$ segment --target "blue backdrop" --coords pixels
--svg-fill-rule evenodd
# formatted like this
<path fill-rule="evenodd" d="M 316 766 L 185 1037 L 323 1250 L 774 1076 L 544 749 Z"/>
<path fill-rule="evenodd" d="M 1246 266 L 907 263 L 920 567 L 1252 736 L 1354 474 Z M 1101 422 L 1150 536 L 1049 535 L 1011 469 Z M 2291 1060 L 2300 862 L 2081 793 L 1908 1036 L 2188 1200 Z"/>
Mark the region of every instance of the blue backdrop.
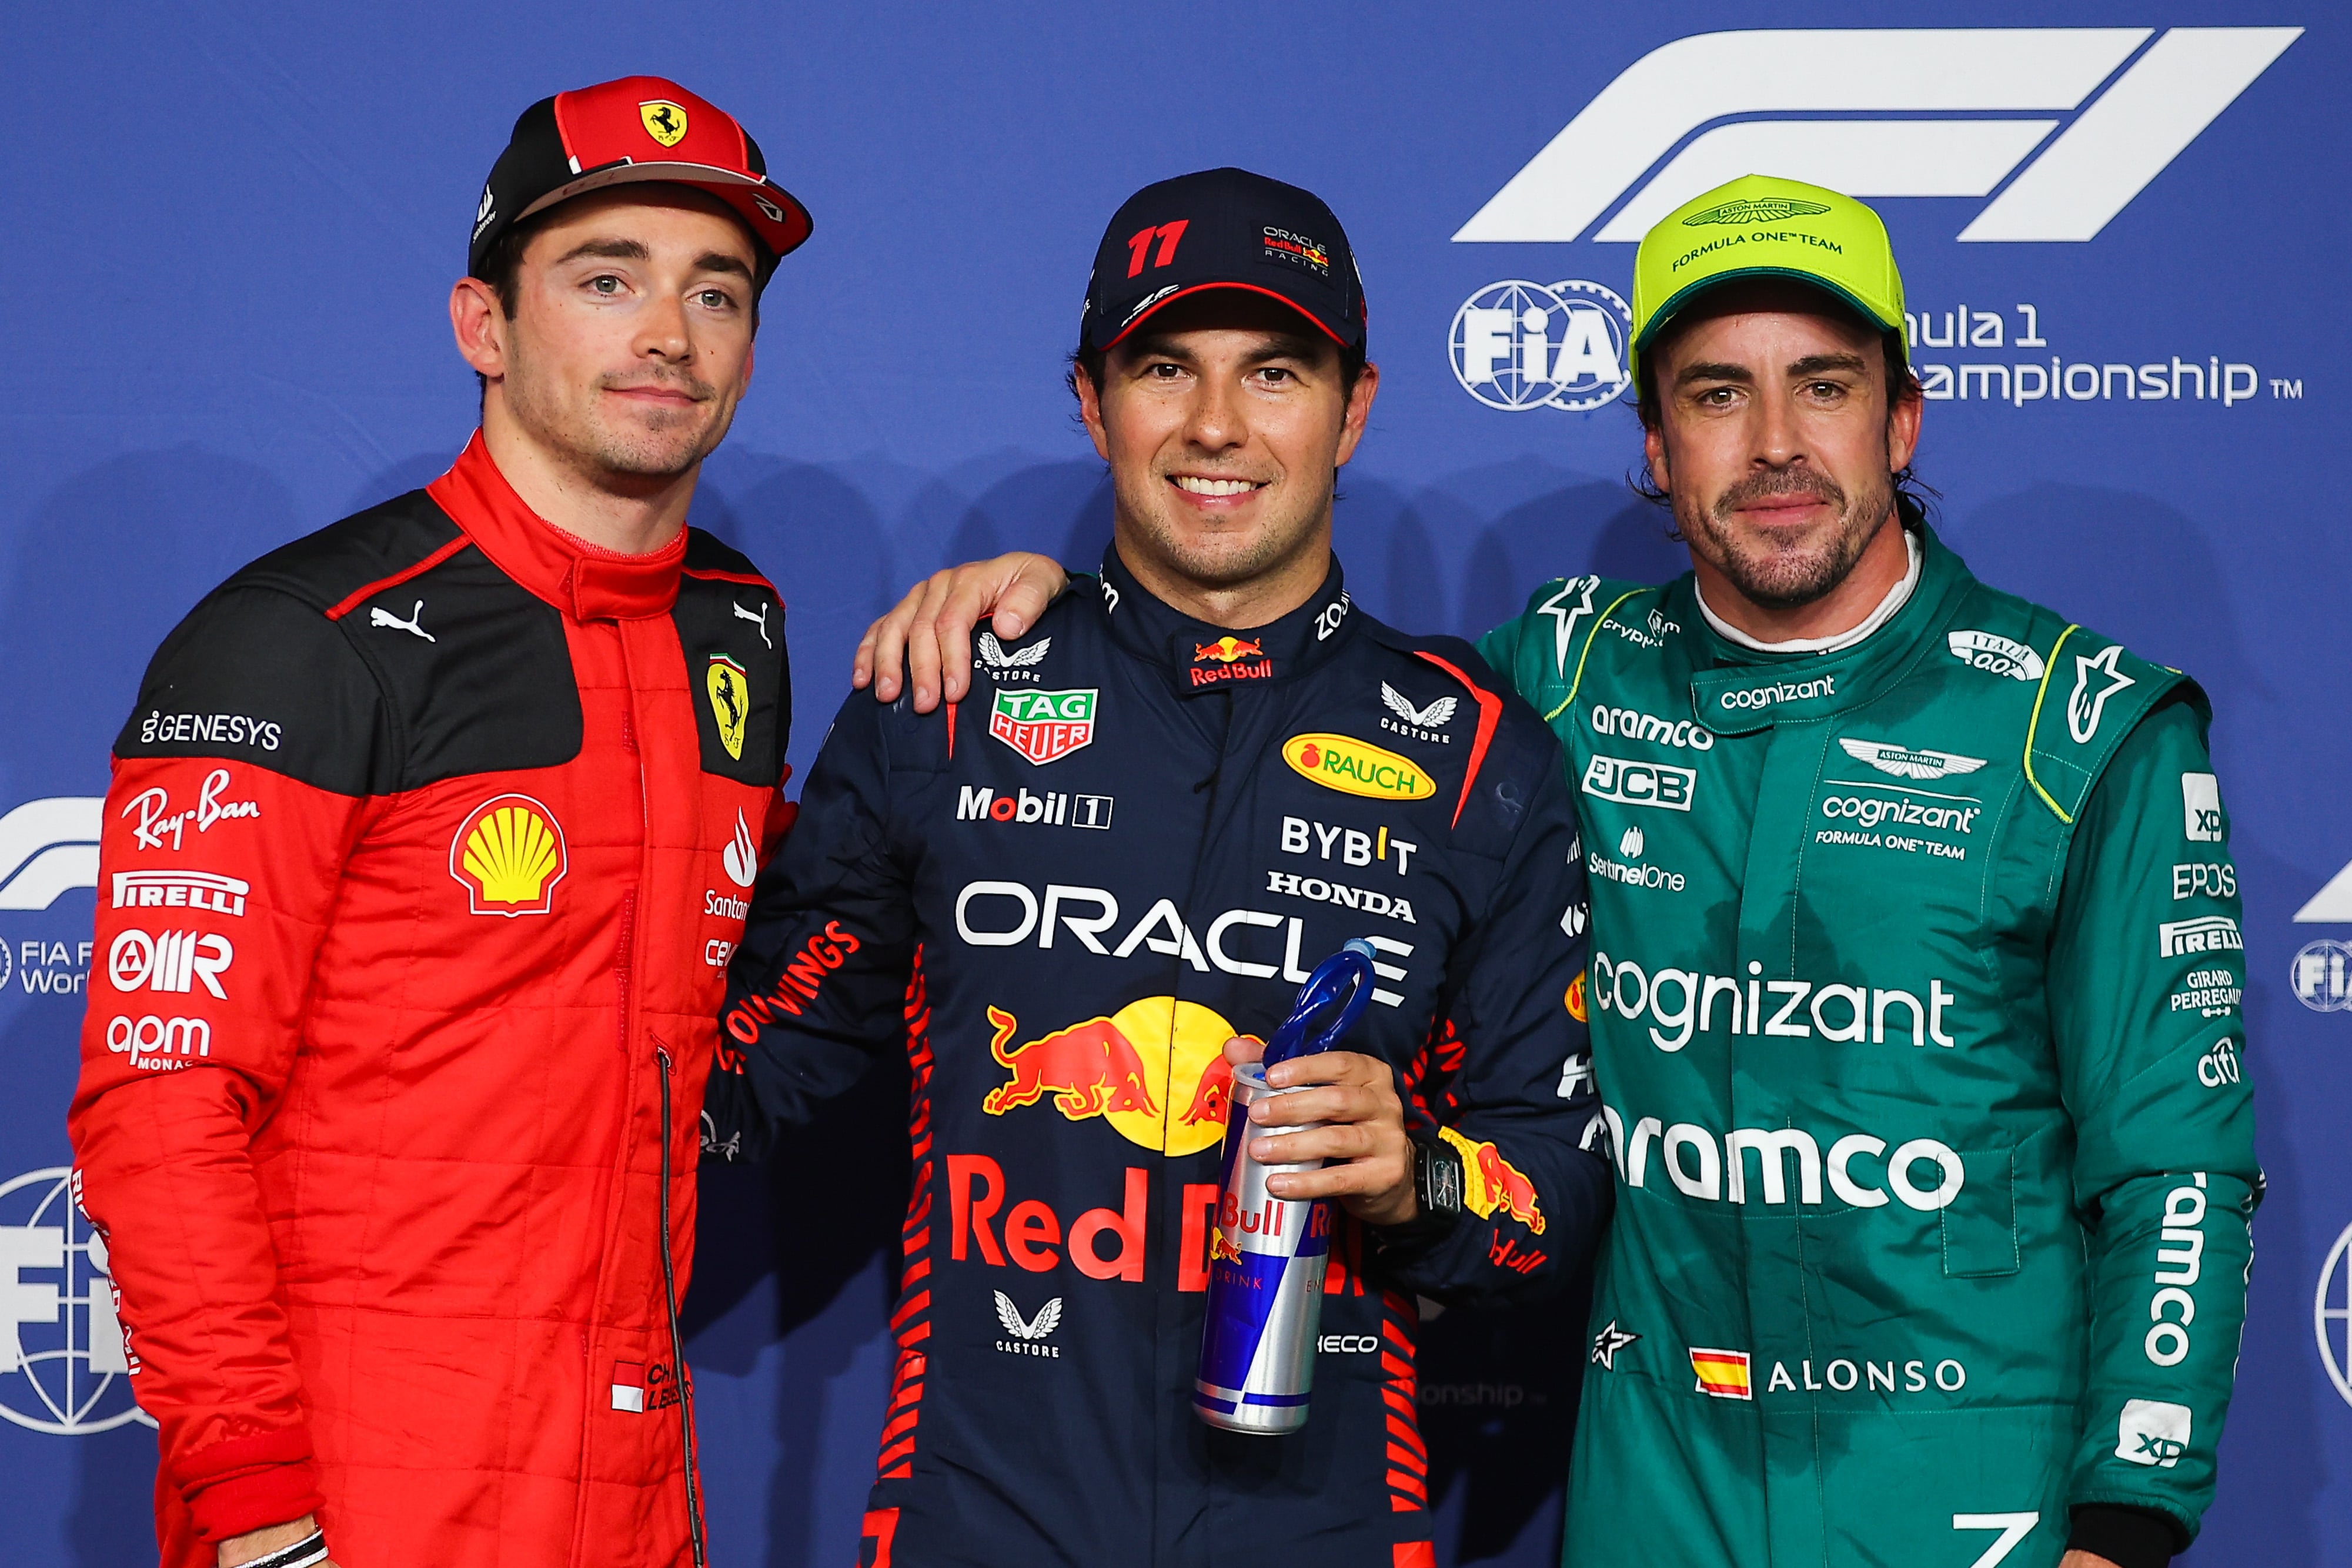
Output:
<path fill-rule="evenodd" d="M 149 1560 L 153 1446 L 107 1343 L 103 1261 L 61 1186 L 108 747 L 150 650 L 204 591 L 258 551 L 436 475 L 471 429 L 475 396 L 444 317 L 480 183 L 519 110 L 547 92 L 635 71 L 672 75 L 740 115 L 818 225 L 767 294 L 756 386 L 696 499 L 697 517 L 759 559 L 789 599 L 803 771 L 841 694 L 856 632 L 912 578 L 938 564 L 1021 544 L 1087 562 L 1108 537 L 1108 490 L 1060 383 L 1094 242 L 1119 198 L 1155 177 L 1233 162 L 1314 187 L 1341 214 L 1363 262 L 1381 396 L 1338 514 L 1351 588 L 1379 615 L 1475 635 L 1549 574 L 1678 570 L 1659 517 L 1626 491 L 1638 431 L 1617 383 L 1633 235 L 1688 193 L 1755 165 L 1879 196 L 1905 267 L 1930 398 L 1920 474 L 1943 492 L 1939 526 L 1980 574 L 2189 670 L 2210 689 L 2246 902 L 2247 1035 L 2270 1188 L 2220 1493 L 2197 1563 L 2352 1562 L 2352 823 L 2344 499 L 2346 313 L 2352 22 L 2334 5 L 2158 6 L 1966 4 L 1930 19 L 1958 33 L 1881 30 L 1885 6 L 1795 3 L 1658 6 L 830 5 L 206 6 L 17 8 L 0 68 L 12 129 L 0 141 L 0 267 L 16 367 L 0 424 L 0 1535 L 12 1563 Z M 711 1176 L 691 1320 L 718 1563 L 851 1563 L 886 1385 L 887 1253 L 904 1181 L 898 1085 L 874 1082 L 778 1171 Z M 1582 1325 L 1555 1310 L 1436 1324 L 1423 1381 L 1450 1561 L 1548 1559 Z"/>

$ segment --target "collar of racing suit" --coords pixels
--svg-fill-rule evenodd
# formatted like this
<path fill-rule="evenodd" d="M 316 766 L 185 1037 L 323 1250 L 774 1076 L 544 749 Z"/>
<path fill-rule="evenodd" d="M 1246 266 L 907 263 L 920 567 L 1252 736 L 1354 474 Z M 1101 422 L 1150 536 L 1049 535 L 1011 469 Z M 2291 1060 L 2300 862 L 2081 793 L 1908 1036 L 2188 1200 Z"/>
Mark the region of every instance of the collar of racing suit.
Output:
<path fill-rule="evenodd" d="M 1328 660 L 1346 639 L 1351 607 L 1336 555 L 1321 585 L 1305 603 L 1274 622 L 1243 631 L 1215 626 L 1183 614 L 1146 591 L 1125 566 L 1114 546 L 1105 551 L 1099 587 L 1114 638 L 1131 652 L 1165 667 L 1179 690 L 1191 695 L 1215 689 L 1285 680 L 1312 670 Z"/>
<path fill-rule="evenodd" d="M 688 543 L 685 528 L 660 549 L 637 556 L 609 550 L 577 538 L 538 516 L 517 494 L 491 458 L 478 428 L 451 469 L 426 486 L 427 493 L 495 566 L 531 593 L 581 622 L 642 619 L 669 614 L 676 601 Z"/>
<path fill-rule="evenodd" d="M 1669 587 L 1653 618 L 1675 630 L 1687 626 L 1696 634 L 1693 649 L 1704 654 L 1690 681 L 1694 716 L 1719 735 L 1743 734 L 1783 722 L 1821 717 L 1868 703 L 1943 643 L 1936 636 L 1973 580 L 1960 559 L 1924 524 L 1916 531 L 1921 556 L 1916 587 L 1868 637 L 1831 652 L 1783 652 L 1746 647 L 1717 633 L 1701 610 L 1694 575 L 1686 573 Z"/>

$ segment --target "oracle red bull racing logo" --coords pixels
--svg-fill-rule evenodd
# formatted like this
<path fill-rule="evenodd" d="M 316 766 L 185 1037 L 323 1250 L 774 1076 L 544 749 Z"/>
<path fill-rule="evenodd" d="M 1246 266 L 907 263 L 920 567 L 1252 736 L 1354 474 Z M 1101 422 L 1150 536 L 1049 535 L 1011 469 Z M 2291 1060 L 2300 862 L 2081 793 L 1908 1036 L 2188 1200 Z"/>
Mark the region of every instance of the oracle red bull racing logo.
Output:
<path fill-rule="evenodd" d="M 1191 684 L 1196 687 L 1237 680 L 1272 677 L 1274 663 L 1264 654 L 1261 640 L 1244 640 L 1227 634 L 1208 644 L 1195 643 L 1193 666 L 1190 673 Z"/>
<path fill-rule="evenodd" d="M 991 1054 L 1012 1078 L 986 1093 L 982 1107 L 988 1115 L 1003 1115 L 1045 1102 L 1072 1122 L 1100 1118 L 1132 1144 L 1171 1155 L 1189 1155 L 1215 1145 L 1223 1136 L 1232 1074 L 1222 1048 L 1239 1032 L 1218 1013 L 1199 1004 L 1160 995 L 1132 1002 L 1108 1018 L 1100 1016 L 1013 1043 L 1022 1031 L 1016 1015 L 992 1006 L 986 1011 L 992 1028 Z"/>
<path fill-rule="evenodd" d="M 1491 1218 L 1499 1210 L 1539 1237 L 1547 1228 L 1532 1181 L 1503 1157 L 1493 1144 L 1474 1141 L 1450 1127 L 1440 1127 L 1439 1135 L 1458 1151 L 1464 1163 L 1464 1206 L 1482 1218 Z"/>

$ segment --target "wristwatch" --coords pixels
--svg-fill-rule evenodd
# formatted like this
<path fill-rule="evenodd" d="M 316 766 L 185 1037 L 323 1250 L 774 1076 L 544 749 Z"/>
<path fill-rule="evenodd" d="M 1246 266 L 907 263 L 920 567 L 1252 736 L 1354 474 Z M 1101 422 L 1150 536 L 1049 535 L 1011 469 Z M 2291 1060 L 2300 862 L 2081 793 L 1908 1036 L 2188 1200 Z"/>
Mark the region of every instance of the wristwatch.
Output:
<path fill-rule="evenodd" d="M 1461 1155 L 1452 1145 L 1440 1138 L 1414 1139 L 1414 1180 L 1416 1197 L 1423 1216 L 1433 1221 L 1441 1220 L 1449 1228 L 1464 1208 L 1465 1174 Z"/>

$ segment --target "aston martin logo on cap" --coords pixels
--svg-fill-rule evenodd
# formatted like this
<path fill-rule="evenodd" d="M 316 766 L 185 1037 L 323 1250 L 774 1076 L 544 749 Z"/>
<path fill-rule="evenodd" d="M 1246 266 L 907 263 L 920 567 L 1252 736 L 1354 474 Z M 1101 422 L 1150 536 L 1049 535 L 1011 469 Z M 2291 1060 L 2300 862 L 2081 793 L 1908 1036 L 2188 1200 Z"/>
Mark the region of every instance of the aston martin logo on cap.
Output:
<path fill-rule="evenodd" d="M 640 119 L 648 135 L 664 148 L 674 148 L 687 135 L 688 124 L 687 112 L 682 106 L 668 100 L 655 99 L 639 103 Z"/>
<path fill-rule="evenodd" d="M 1780 222 L 1792 217 L 1817 215 L 1831 211 L 1827 205 L 1795 198 L 1762 198 L 1735 200 L 1685 217 L 1682 221 L 1686 227 L 1714 225 L 1738 225 L 1760 222 Z"/>
<path fill-rule="evenodd" d="M 469 813 L 452 838 L 450 874 L 467 889 L 471 914 L 509 916 L 550 913 L 555 885 L 568 872 L 568 855 L 562 830 L 549 809 L 532 797 L 512 792 L 490 798 Z"/>

